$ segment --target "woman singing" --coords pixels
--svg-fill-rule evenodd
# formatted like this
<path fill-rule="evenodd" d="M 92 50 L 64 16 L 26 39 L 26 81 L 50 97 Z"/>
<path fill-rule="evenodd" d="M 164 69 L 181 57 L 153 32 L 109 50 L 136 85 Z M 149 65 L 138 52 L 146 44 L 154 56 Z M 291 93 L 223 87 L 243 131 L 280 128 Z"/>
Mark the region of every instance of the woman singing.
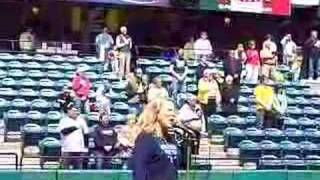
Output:
<path fill-rule="evenodd" d="M 134 129 L 134 133 L 133 137 L 135 144 L 133 152 L 132 162 L 133 168 L 133 180 L 177 180 L 177 146 L 170 142 L 169 130 L 176 122 L 176 115 L 173 102 L 167 100 L 158 98 L 152 101 L 146 106 L 139 119 Z"/>

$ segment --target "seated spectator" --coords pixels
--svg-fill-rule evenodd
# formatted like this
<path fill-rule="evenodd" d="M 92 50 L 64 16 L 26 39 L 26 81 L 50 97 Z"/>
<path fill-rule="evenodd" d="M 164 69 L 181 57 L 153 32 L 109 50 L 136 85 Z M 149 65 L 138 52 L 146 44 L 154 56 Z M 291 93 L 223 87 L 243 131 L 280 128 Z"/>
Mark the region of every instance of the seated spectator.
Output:
<path fill-rule="evenodd" d="M 198 87 L 198 99 L 202 107 L 206 121 L 206 129 L 207 127 L 207 118 L 215 113 L 217 109 L 217 106 L 220 106 L 221 99 L 221 95 L 219 85 L 217 81 L 213 76 L 213 73 L 208 69 L 206 69 L 203 74 L 203 77 L 199 80 Z"/>
<path fill-rule="evenodd" d="M 176 97 L 178 93 L 185 92 L 186 90 L 186 85 L 185 81 L 187 77 L 188 69 L 184 60 L 177 59 L 176 61 L 171 63 L 170 70 L 171 75 L 173 78 L 173 80 L 171 85 L 171 89 L 172 95 L 174 98 Z"/>
<path fill-rule="evenodd" d="M 82 68 L 78 68 L 76 72 L 76 74 L 72 81 L 72 88 L 75 93 L 76 97 L 76 106 L 82 111 L 80 112 L 84 112 L 84 108 L 85 104 L 88 99 L 89 93 L 92 86 L 92 85 L 88 77 L 85 76 L 84 71 L 86 71 L 86 69 Z"/>
<path fill-rule="evenodd" d="M 94 130 L 92 135 L 94 139 L 95 146 L 94 150 L 94 154 L 97 159 L 96 160 L 96 168 L 98 169 L 102 169 L 107 168 L 109 164 L 111 159 L 105 158 L 103 157 L 108 157 L 110 158 L 116 154 L 117 152 L 117 148 L 118 144 L 117 139 L 117 134 L 115 130 L 109 124 L 109 117 L 110 116 L 101 114 L 100 119 L 100 121 L 96 127 L 94 127 Z"/>
<path fill-rule="evenodd" d="M 256 101 L 257 105 L 256 104 L 257 110 L 257 119 L 260 127 L 266 128 L 270 128 L 273 126 L 274 120 L 274 115 L 272 111 L 272 107 L 275 94 L 274 91 L 273 87 L 272 87 L 267 84 L 268 82 L 268 78 L 263 76 L 260 81 L 260 83 L 255 89 L 254 93 L 256 97 Z"/>
<path fill-rule="evenodd" d="M 106 115 L 110 115 L 111 113 L 111 106 L 110 108 L 111 104 L 110 99 L 105 92 L 105 88 L 103 87 L 99 87 L 97 90 L 95 95 L 96 99 L 96 104 L 98 111 L 100 114 L 105 113 Z"/>
<path fill-rule="evenodd" d="M 279 129 L 282 127 L 283 123 L 283 122 L 280 121 L 280 116 L 285 115 L 286 111 L 287 111 L 288 103 L 286 92 L 285 88 L 283 86 L 279 85 L 280 86 L 276 86 L 275 91 L 275 95 L 273 100 L 272 109 L 274 116 L 276 120 L 273 125 L 275 127 Z"/>
<path fill-rule="evenodd" d="M 188 128 L 192 131 L 195 136 L 196 142 L 195 144 L 194 142 L 194 149 L 193 153 L 198 154 L 199 146 L 200 144 L 201 132 L 205 133 L 205 122 L 203 113 L 200 105 L 198 104 L 196 96 L 192 94 L 188 94 L 187 97 L 186 103 L 183 105 L 179 111 L 178 116 L 179 120 Z"/>
<path fill-rule="evenodd" d="M 139 69 L 136 69 L 135 73 L 130 73 L 127 78 L 128 79 L 127 94 L 130 101 L 138 102 L 143 104 L 146 103 L 146 94 L 147 92 L 148 82 L 145 81 L 146 79 L 145 75 L 143 74 L 142 69 L 138 68 Z"/>
<path fill-rule="evenodd" d="M 162 79 L 161 81 L 160 77 L 157 77 L 153 79 L 153 83 L 149 85 L 151 86 L 150 87 L 148 93 L 148 102 L 149 102 L 158 98 L 163 98 L 165 99 L 169 97 L 167 89 L 162 85 Z"/>
<path fill-rule="evenodd" d="M 239 84 L 235 83 L 233 78 L 231 75 L 227 75 L 225 79 L 225 82 L 222 87 L 222 100 L 221 102 L 222 110 L 225 115 L 226 116 L 233 115 L 237 113 L 237 107 L 239 96 Z"/>
<path fill-rule="evenodd" d="M 65 110 L 66 116 L 61 119 L 59 123 L 58 129 L 61 133 L 61 137 L 63 164 L 64 169 L 83 169 L 83 164 L 84 160 L 80 157 L 83 156 L 88 152 L 87 145 L 87 135 L 89 131 L 88 127 L 84 119 L 80 116 L 79 111 L 73 103 L 70 103 Z"/>
<path fill-rule="evenodd" d="M 246 76 L 245 81 L 248 83 L 258 83 L 258 79 L 260 67 L 260 56 L 258 51 L 256 48 L 256 44 L 254 40 L 250 40 L 248 45 L 249 47 L 250 48 L 246 50 L 246 53 L 247 59 L 245 63 L 246 63 Z"/>
<path fill-rule="evenodd" d="M 26 51 L 30 51 L 34 49 L 35 41 L 35 36 L 34 36 L 32 28 L 26 28 L 28 29 L 24 32 L 20 34 L 19 40 L 19 44 L 20 50 Z"/>

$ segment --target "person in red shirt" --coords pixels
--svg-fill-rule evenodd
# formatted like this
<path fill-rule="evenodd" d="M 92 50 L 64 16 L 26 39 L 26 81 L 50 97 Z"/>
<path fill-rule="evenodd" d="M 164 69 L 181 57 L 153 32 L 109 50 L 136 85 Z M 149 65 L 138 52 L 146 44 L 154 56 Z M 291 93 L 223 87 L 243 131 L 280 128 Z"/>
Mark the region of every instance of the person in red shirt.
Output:
<path fill-rule="evenodd" d="M 82 113 L 84 110 L 84 106 L 88 98 L 92 85 L 89 79 L 84 73 L 85 69 L 83 68 L 78 68 L 75 76 L 72 81 L 72 88 L 75 93 L 76 97 L 75 99 L 77 108 L 81 108 L 80 109 Z"/>
<path fill-rule="evenodd" d="M 246 63 L 246 82 L 251 83 L 257 83 L 258 81 L 259 72 L 260 68 L 260 59 L 259 52 L 256 48 L 256 44 L 254 40 L 250 40 L 248 45 L 249 47 L 246 51 L 247 58 Z"/>

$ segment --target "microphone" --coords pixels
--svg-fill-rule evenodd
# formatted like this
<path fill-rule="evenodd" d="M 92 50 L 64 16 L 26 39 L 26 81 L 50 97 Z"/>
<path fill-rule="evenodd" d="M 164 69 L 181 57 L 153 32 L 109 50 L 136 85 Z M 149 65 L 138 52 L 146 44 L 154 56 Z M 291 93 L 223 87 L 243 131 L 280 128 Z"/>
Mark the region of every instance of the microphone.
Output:
<path fill-rule="evenodd" d="M 181 124 L 174 124 L 173 127 L 179 129 L 183 130 L 183 131 L 188 133 L 189 134 L 194 135 L 194 133 L 187 127 Z"/>

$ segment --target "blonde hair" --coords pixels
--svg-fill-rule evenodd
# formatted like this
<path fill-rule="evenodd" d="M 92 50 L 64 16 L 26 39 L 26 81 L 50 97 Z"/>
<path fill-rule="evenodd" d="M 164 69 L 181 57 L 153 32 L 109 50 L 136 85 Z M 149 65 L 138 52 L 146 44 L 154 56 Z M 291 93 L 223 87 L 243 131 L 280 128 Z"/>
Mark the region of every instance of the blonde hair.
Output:
<path fill-rule="evenodd" d="M 139 134 L 143 132 L 152 134 L 159 137 L 163 137 L 164 135 L 162 130 L 161 121 L 162 119 L 161 114 L 163 110 L 171 101 L 163 98 L 156 98 L 156 99 L 149 102 L 145 107 L 143 111 L 135 124 L 132 124 L 129 130 L 129 141 L 134 145 L 135 141 Z"/>

